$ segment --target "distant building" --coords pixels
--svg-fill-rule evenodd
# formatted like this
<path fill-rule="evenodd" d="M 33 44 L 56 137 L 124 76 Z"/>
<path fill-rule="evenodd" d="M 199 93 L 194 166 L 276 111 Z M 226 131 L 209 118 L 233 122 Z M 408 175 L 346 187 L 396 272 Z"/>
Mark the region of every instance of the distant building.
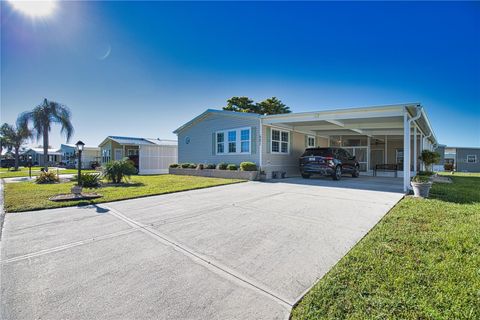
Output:
<path fill-rule="evenodd" d="M 31 160 L 33 165 L 43 166 L 45 165 L 44 160 L 44 152 L 43 148 L 28 148 L 23 154 L 22 152 L 22 157 L 24 161 L 28 161 L 30 155 L 32 158 Z M 48 149 L 48 166 L 55 166 L 59 165 L 62 160 L 62 155 L 59 149 Z"/>
<path fill-rule="evenodd" d="M 480 172 L 480 148 L 470 147 L 453 147 L 445 146 L 442 148 L 437 148 L 437 152 L 441 155 L 441 161 L 438 163 L 443 166 L 446 164 L 452 164 L 454 169 L 459 172 Z"/>
<path fill-rule="evenodd" d="M 84 146 L 82 154 L 82 169 L 90 169 L 95 164 L 101 162 L 100 151 L 100 147 L 94 146 Z M 68 167 L 77 167 L 78 159 L 76 148 L 75 144 L 61 144 L 60 151 L 62 155 L 62 163 Z"/>

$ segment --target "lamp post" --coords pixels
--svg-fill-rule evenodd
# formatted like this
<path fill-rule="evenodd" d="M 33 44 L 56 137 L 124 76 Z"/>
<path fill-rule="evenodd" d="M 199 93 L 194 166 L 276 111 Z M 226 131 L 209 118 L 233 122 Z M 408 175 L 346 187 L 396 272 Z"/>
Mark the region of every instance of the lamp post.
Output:
<path fill-rule="evenodd" d="M 81 155 L 85 144 L 81 141 L 80 140 L 75 144 L 78 155 L 78 186 L 81 186 Z"/>
<path fill-rule="evenodd" d="M 28 157 L 29 176 L 30 180 L 32 176 L 31 173 L 32 161 L 32 157 L 30 154 Z"/>

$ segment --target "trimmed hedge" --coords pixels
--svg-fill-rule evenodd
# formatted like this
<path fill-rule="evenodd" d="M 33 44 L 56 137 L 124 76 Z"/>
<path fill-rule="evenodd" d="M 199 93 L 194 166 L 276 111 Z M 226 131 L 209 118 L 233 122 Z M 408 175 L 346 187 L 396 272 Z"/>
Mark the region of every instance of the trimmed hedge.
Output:
<path fill-rule="evenodd" d="M 224 163 L 219 163 L 216 168 L 216 169 L 221 170 L 227 170 L 228 164 Z"/>
<path fill-rule="evenodd" d="M 227 166 L 227 170 L 236 171 L 238 168 L 236 164 L 228 164 Z"/>
<path fill-rule="evenodd" d="M 251 162 L 242 162 L 240 165 L 240 170 L 243 171 L 257 171 L 257 165 L 255 163 Z"/>

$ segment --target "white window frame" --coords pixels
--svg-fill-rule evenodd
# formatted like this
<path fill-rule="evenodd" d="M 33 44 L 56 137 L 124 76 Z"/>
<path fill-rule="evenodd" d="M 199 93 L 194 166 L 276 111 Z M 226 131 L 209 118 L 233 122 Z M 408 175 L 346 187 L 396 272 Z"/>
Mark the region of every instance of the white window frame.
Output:
<path fill-rule="evenodd" d="M 311 135 L 307 135 L 307 146 L 308 148 L 312 148 L 316 147 L 316 137 Z M 313 145 L 310 144 L 310 139 L 313 139 Z"/>
<path fill-rule="evenodd" d="M 271 128 L 270 143 L 270 149 L 272 154 L 290 154 L 290 144 L 291 138 L 290 131 L 275 128 Z M 288 138 L 287 145 L 287 152 L 282 152 L 282 143 L 285 143 L 285 141 L 282 141 L 282 133 L 287 133 Z M 279 151 L 273 151 L 273 142 L 279 142 Z M 273 131 L 279 131 L 279 139 L 281 140 L 274 140 L 273 137 Z"/>
<path fill-rule="evenodd" d="M 467 155 L 466 158 L 466 163 L 473 163 L 477 163 L 477 155 Z M 473 161 L 469 161 L 469 157 L 473 157 L 473 160 L 475 161 L 471 162 Z"/>
<path fill-rule="evenodd" d="M 236 128 L 221 130 L 215 132 L 215 155 L 237 155 L 241 154 L 243 155 L 247 154 L 251 154 L 252 142 L 253 137 L 252 136 L 252 132 L 251 127 L 243 127 L 239 128 Z M 241 131 L 248 130 L 249 134 L 249 152 L 241 152 Z M 228 152 L 229 143 L 228 138 L 228 133 L 233 131 L 237 132 L 236 133 L 236 141 L 235 139 L 236 147 L 236 152 Z M 222 132 L 224 136 L 223 147 L 223 153 L 218 152 L 218 144 L 223 143 L 218 141 L 218 134 Z M 242 140 L 245 141 L 247 140 Z"/>

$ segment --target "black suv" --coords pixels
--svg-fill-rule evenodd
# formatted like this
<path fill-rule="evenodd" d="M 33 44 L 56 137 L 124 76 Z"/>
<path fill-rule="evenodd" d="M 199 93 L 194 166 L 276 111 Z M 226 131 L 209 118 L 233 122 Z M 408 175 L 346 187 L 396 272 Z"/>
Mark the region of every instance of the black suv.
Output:
<path fill-rule="evenodd" d="M 355 178 L 359 176 L 359 164 L 355 157 L 350 155 L 349 152 L 341 148 L 333 147 L 326 148 L 307 148 L 300 158 L 300 171 L 303 178 L 310 178 L 311 174 L 329 175 L 335 180 L 340 180 L 343 173 L 350 173 Z"/>

